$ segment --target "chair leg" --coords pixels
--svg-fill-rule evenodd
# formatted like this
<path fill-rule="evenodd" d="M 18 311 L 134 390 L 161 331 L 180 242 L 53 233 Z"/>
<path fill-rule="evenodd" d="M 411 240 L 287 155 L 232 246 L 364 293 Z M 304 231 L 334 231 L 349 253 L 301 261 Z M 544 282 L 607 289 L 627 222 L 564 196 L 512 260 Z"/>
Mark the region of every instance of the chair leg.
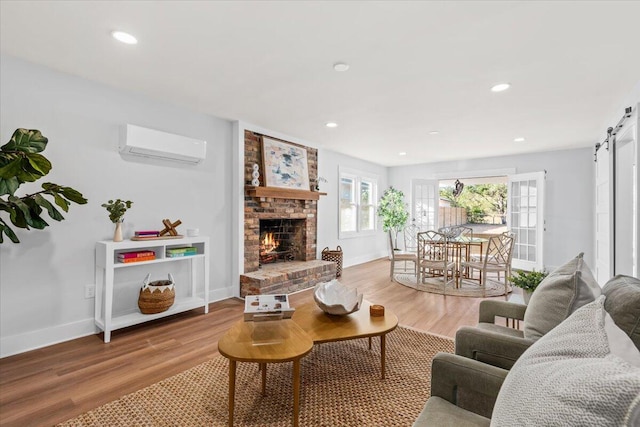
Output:
<path fill-rule="evenodd" d="M 486 297 L 486 288 L 487 274 L 486 270 L 482 270 L 482 284 L 483 298 Z"/>
<path fill-rule="evenodd" d="M 394 263 L 394 260 L 392 259 L 390 262 L 390 281 L 393 281 Z"/>

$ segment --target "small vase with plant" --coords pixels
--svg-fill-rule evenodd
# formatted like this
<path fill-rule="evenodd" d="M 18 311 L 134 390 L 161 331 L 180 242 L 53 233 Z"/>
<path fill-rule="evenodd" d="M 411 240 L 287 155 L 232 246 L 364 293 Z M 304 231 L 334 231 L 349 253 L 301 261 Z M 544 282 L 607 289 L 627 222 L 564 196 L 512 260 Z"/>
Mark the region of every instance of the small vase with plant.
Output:
<path fill-rule="evenodd" d="M 318 177 L 312 180 L 312 191 L 320 191 L 320 183 L 322 182 L 326 183 L 328 182 L 325 178 L 318 176 Z"/>
<path fill-rule="evenodd" d="M 535 269 L 531 271 L 516 270 L 513 276 L 509 277 L 509 279 L 513 285 L 522 289 L 523 289 L 523 297 L 526 305 L 528 303 L 531 295 L 548 274 L 547 272 L 541 271 L 536 271 Z"/>
<path fill-rule="evenodd" d="M 109 213 L 109 218 L 112 222 L 116 224 L 113 241 L 118 242 L 123 240 L 122 234 L 122 230 L 121 225 L 124 219 L 124 215 L 127 209 L 131 208 L 133 202 L 129 201 L 124 201 L 120 199 L 114 200 L 116 201 L 110 200 L 100 206 L 106 208 Z"/>

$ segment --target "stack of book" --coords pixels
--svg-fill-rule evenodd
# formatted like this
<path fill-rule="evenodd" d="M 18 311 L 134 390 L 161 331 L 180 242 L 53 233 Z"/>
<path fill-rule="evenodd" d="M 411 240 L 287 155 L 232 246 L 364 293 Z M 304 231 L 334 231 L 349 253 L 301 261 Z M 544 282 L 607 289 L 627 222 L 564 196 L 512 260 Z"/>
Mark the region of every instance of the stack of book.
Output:
<path fill-rule="evenodd" d="M 154 230 L 150 230 L 146 231 L 135 231 L 135 237 L 145 237 L 149 238 L 154 237 L 159 237 L 160 233 L 160 231 Z"/>
<path fill-rule="evenodd" d="M 141 251 L 122 252 L 117 254 L 118 262 L 122 263 L 126 263 L 146 261 L 154 260 L 156 259 L 156 255 L 154 251 L 146 250 L 139 250 Z"/>
<path fill-rule="evenodd" d="M 288 294 L 277 294 L 275 295 L 250 295 L 245 297 L 245 302 L 244 321 L 275 320 L 291 318 L 296 309 L 289 306 Z"/>
<path fill-rule="evenodd" d="M 166 251 L 166 256 L 169 257 L 181 257 L 188 256 L 197 255 L 197 248 L 195 247 L 188 246 L 186 247 L 177 247 L 167 248 Z"/>

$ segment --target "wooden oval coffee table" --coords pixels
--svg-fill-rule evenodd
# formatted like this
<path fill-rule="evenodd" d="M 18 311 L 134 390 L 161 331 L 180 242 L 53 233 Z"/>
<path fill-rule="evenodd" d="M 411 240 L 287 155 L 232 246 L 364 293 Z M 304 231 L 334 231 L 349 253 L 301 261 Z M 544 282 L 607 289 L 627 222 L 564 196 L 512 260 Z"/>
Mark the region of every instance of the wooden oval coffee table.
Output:
<path fill-rule="evenodd" d="M 238 322 L 219 340 L 218 345 L 219 352 L 229 360 L 229 426 L 233 426 L 236 370 L 237 362 L 256 362 L 260 364 L 262 375 L 262 392 L 264 395 L 266 388 L 266 379 L 267 363 L 280 363 L 293 361 L 293 425 L 298 427 L 298 422 L 300 387 L 300 359 L 311 351 L 313 342 L 307 333 L 296 323 L 291 320 L 276 320 L 274 321 L 250 322 L 242 321 Z"/>
<path fill-rule="evenodd" d="M 293 362 L 293 425 L 298 426 L 300 383 L 300 359 L 310 352 L 314 344 L 362 338 L 369 338 L 369 346 L 371 350 L 371 337 L 380 336 L 381 352 L 381 377 L 385 378 L 386 335 L 397 327 L 398 320 L 396 315 L 386 309 L 383 317 L 372 317 L 369 313 L 370 302 L 363 301 L 361 310 L 345 316 L 334 316 L 326 314 L 313 302 L 297 307 L 292 319 L 261 321 L 239 321 L 218 342 L 219 352 L 229 360 L 229 426 L 233 426 L 236 370 L 237 362 L 256 362 L 260 364 L 262 375 L 262 393 L 265 393 L 267 363 Z"/>
<path fill-rule="evenodd" d="M 371 304 L 365 300 L 360 310 L 345 316 L 327 315 L 313 302 L 304 304 L 296 308 L 292 318 L 311 338 L 315 344 L 369 337 L 369 348 L 371 348 L 371 337 L 380 336 L 381 355 L 381 375 L 383 380 L 385 376 L 386 334 L 394 330 L 398 324 L 398 317 L 387 309 L 384 316 L 372 317 L 369 312 Z"/>

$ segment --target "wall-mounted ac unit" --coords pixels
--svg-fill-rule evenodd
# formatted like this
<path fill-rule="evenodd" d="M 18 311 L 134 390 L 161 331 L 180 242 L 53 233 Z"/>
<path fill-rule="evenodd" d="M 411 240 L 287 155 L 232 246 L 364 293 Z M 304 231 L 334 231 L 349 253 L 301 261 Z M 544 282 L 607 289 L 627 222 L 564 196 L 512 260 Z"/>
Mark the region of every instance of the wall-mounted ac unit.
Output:
<path fill-rule="evenodd" d="M 185 163 L 192 164 L 197 164 L 202 162 L 206 156 L 206 141 L 199 140 L 179 135 L 133 125 L 127 124 L 120 141 L 119 149 L 120 153 L 125 154 Z"/>

